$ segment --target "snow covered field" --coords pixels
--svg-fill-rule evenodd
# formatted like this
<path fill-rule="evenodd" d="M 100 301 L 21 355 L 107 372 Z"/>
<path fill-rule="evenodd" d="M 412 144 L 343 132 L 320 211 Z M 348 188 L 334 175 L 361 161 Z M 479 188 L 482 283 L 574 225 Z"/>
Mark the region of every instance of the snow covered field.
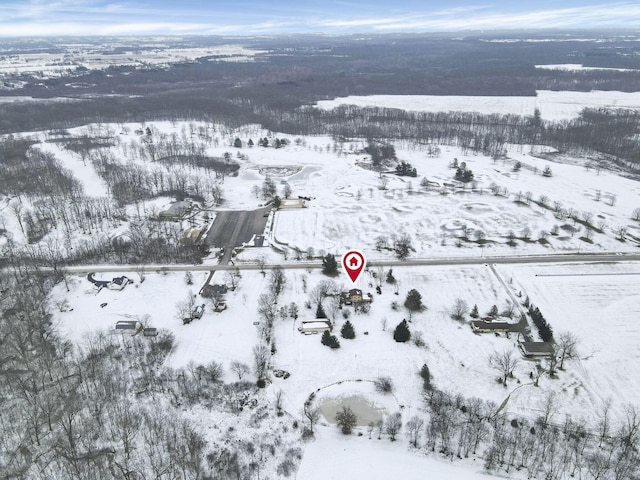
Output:
<path fill-rule="evenodd" d="M 368 439 L 367 435 L 357 438 L 346 438 L 339 433 L 337 429 L 321 429 L 317 440 L 307 445 L 304 457 L 297 478 L 308 480 L 352 480 L 358 478 L 364 478 L 374 480 L 385 480 L 398 477 L 401 471 L 401 478 L 408 480 L 428 479 L 433 480 L 485 480 L 499 477 L 489 475 L 482 471 L 482 464 L 478 463 L 471 467 L 426 457 L 416 452 L 407 452 L 405 446 L 398 442 L 390 443 L 386 440 Z"/>
<path fill-rule="evenodd" d="M 637 71 L 637 69 L 612 68 L 600 67 L 586 67 L 581 64 L 550 64 L 548 65 L 536 65 L 535 68 L 547 70 L 575 71 L 615 71 L 626 72 Z"/>
<path fill-rule="evenodd" d="M 320 344 L 320 335 L 302 335 L 298 330 L 301 322 L 315 319 L 315 310 L 304 306 L 313 287 L 326 278 L 317 270 L 285 270 L 287 281 L 277 305 L 298 304 L 299 319 L 277 317 L 273 332 L 272 367 L 291 373 L 288 379 L 273 377 L 264 398 L 273 398 L 281 389 L 283 409 L 293 418 L 301 419 L 302 404 L 314 393 L 318 403 L 335 403 L 358 396 L 385 415 L 400 411 L 404 421 L 425 411 L 419 368 L 427 363 L 437 389 L 503 404 L 505 413 L 535 420 L 547 395 L 554 391 L 558 406 L 554 421 L 562 422 L 567 414 L 593 425 L 594 414 L 608 397 L 613 397 L 613 411 L 618 418 L 626 403 L 637 402 L 640 392 L 632 372 L 640 368 L 637 346 L 640 333 L 633 320 L 640 314 L 640 294 L 634 264 L 605 265 L 407 267 L 394 268 L 399 294 L 383 281 L 381 295 L 375 294 L 376 276 L 387 273 L 373 268 L 355 286 L 374 295 L 370 313 L 350 313 L 357 337 L 353 340 L 340 339 L 342 348 L 334 351 Z M 296 137 L 267 132 L 253 125 L 232 131 L 219 125 L 170 122 L 100 126 L 99 134 L 111 130 L 115 145 L 101 150 L 145 169 L 162 167 L 131 154 L 144 142 L 136 129 L 151 127 L 154 137 L 188 138 L 202 128 L 214 135 L 206 147 L 206 155 L 221 157 L 227 152 L 241 166 L 237 177 L 224 178 L 224 209 L 254 209 L 265 201 L 254 194 L 269 174 L 281 192 L 287 181 L 295 196 L 311 197 L 306 208 L 279 210 L 268 240 L 291 253 L 286 262 L 311 249 L 316 256 L 328 252 L 340 255 L 350 247 L 364 250 L 369 260 L 395 259 L 392 249 L 375 249 L 379 238 L 409 234 L 414 248 L 409 258 L 502 256 L 580 252 L 637 252 L 640 227 L 631 214 L 640 204 L 640 183 L 612 172 L 585 168 L 588 159 L 565 159 L 560 164 L 541 158 L 542 148 L 509 146 L 507 159 L 498 161 L 443 145 L 440 157 L 430 158 L 425 150 L 400 142 L 395 144 L 398 160 L 408 161 L 419 170 L 416 179 L 386 173 L 387 184 L 383 189 L 379 173 L 369 169 L 362 139 L 339 143 L 328 137 Z M 201 288 L 208 274 L 194 271 L 194 285 L 186 285 L 184 273 L 147 272 L 143 283 L 134 271 L 125 274 L 136 282 L 122 291 L 103 290 L 96 295 L 86 276 L 71 276 L 69 293 L 60 283 L 50 297 L 54 323 L 64 337 L 81 346 L 91 334 L 112 329 L 118 320 L 135 320 L 174 333 L 175 343 L 166 366 L 177 367 L 218 361 L 225 367 L 225 380 L 232 381 L 231 361 L 252 362 L 252 348 L 260 342 L 258 296 L 268 290 L 269 278 L 256 271 L 243 271 L 239 289 L 227 294 L 225 312 L 214 313 L 210 303 L 198 296 L 196 304 L 206 304 L 204 316 L 185 326 L 176 315 L 176 304 Z M 542 311 L 556 332 L 571 331 L 579 338 L 579 360 L 568 360 L 556 380 L 544 375 L 535 388 L 529 375 L 535 368 L 535 361 L 521 359 L 506 387 L 495 381 L 498 373 L 488 362 L 493 352 L 514 351 L 518 356 L 516 335 L 476 335 L 470 330 L 469 320 L 453 321 L 449 313 L 457 297 L 477 306 L 482 316 L 495 304 L 502 310 L 508 300 L 528 296 Z M 463 468 L 407 451 L 406 437 L 395 443 L 368 439 L 364 428 L 362 437 L 343 439 L 330 418 L 321 418 L 317 440 L 307 445 L 298 478 L 350 478 L 344 472 L 365 472 L 372 478 L 388 478 L 390 466 L 404 461 L 403 478 L 419 478 L 427 470 L 433 478 L 477 479 L 482 466 L 465 459 Z M 89 161 L 85 167 L 80 157 L 38 133 L 38 148 L 54 155 L 78 179 L 87 195 L 105 199 L 109 192 Z M 414 315 L 409 325 L 413 334 L 423 336 L 425 346 L 394 342 L 393 330 L 409 313 L 401 306 L 409 289 L 418 289 L 428 310 Z M 281 253 L 266 247 L 244 250 L 236 261 L 254 263 L 261 255 L 271 263 L 286 263 Z M 476 185 L 463 188 L 452 179 L 454 158 L 475 172 Z M 596 228 L 587 240 L 583 223 L 554 216 L 554 202 L 590 220 Z M 171 198 L 163 197 L 125 207 L 129 215 L 165 208 Z M 290 143 L 282 148 L 247 147 L 248 139 L 285 137 Z M 372 380 L 387 376 L 394 380 L 394 395 L 384 396 L 372 389 Z M 6 226 L 20 242 L 16 224 L 4 198 L 2 211 Z M 325 300 L 325 306 L 336 319 L 336 335 L 346 319 Z M 79 136 L 98 131 L 96 126 L 73 128 L 68 133 Z M 630 232 L 626 242 L 616 239 L 615 231 L 622 226 Z M 72 310 L 60 312 L 55 305 L 66 297 Z M 319 467 L 326 452 L 334 452 L 335 462 Z M 224 283 L 224 272 L 216 272 L 211 283 Z M 491 191 L 494 184 L 509 193 L 495 196 Z M 550 179 L 540 174 L 547 165 L 554 171 Z M 244 148 L 232 147 L 235 138 L 241 138 Z M 193 175 L 212 175 L 193 166 Z M 424 176 L 430 181 L 428 190 L 419 184 Z M 100 273 L 97 278 L 111 280 L 112 274 Z M 513 246 L 506 242 L 513 231 Z M 234 423 L 227 417 L 225 427 Z M 127 229 L 126 221 L 117 230 Z"/>
<path fill-rule="evenodd" d="M 635 320 L 640 312 L 640 290 L 633 274 L 640 274 L 635 264 L 612 265 L 498 266 L 496 275 L 489 266 L 461 267 L 405 267 L 393 269 L 401 295 L 395 296 L 391 286 L 383 283 L 382 295 L 375 295 L 370 313 L 350 315 L 357 336 L 353 341 L 340 338 L 341 348 L 334 351 L 320 344 L 320 335 L 304 335 L 296 330 L 302 321 L 314 319 L 314 310 L 304 308 L 305 293 L 326 277 L 317 272 L 286 271 L 287 284 L 277 304 L 299 303 L 300 318 L 276 319 L 273 339 L 277 351 L 272 357 L 273 367 L 290 373 L 289 379 L 275 378 L 265 393 L 269 399 L 282 390 L 284 410 L 294 417 L 301 417 L 302 405 L 313 392 L 318 404 L 359 396 L 387 415 L 400 411 L 404 421 L 424 412 L 419 368 L 428 364 L 436 387 L 467 397 L 475 396 L 501 404 L 507 397 L 506 412 L 533 420 L 540 414 L 545 397 L 554 391 L 557 408 L 551 422 L 562 423 L 566 415 L 593 426 L 596 412 L 607 398 L 613 399 L 612 411 L 617 419 L 626 404 L 635 402 L 640 394 L 633 372 L 640 368 L 637 346 L 640 336 Z M 135 273 L 128 274 L 136 283 L 119 292 L 104 290 L 95 295 L 85 277 L 72 277 L 69 294 L 60 283 L 51 298 L 69 298 L 71 311 L 54 313 L 54 321 L 63 335 L 81 344 L 91 332 L 111 329 L 117 320 L 140 319 L 155 327 L 171 331 L 177 338 L 168 365 L 174 367 L 218 361 L 224 366 L 228 380 L 234 376 L 229 367 L 234 360 L 251 364 L 251 349 L 258 341 L 256 304 L 258 295 L 267 289 L 268 275 L 245 271 L 237 291 L 227 294 L 228 311 L 213 313 L 208 303 L 203 318 L 184 326 L 175 316 L 175 303 L 197 288 L 186 286 L 183 273 L 146 273 L 146 280 L 140 285 Z M 519 290 L 539 306 L 557 333 L 571 330 L 579 339 L 579 359 L 567 361 L 557 380 L 542 376 L 539 387 L 534 387 L 528 375 L 536 363 L 522 358 L 506 388 L 495 381 L 497 374 L 487 360 L 492 353 L 516 349 L 516 337 L 472 334 L 468 316 L 463 322 L 450 319 L 449 311 L 456 297 L 477 305 L 482 316 L 494 303 L 501 308 Z M 388 478 L 389 469 L 402 465 L 403 478 L 421 478 L 427 470 L 431 478 L 480 479 L 482 465 L 471 458 L 456 464 L 408 450 L 404 432 L 396 443 L 368 438 L 366 426 L 355 429 L 364 436 L 344 438 L 330 419 L 321 418 L 316 440 L 307 444 L 298 478 L 353 478 L 353 471 L 375 478 Z M 420 291 L 429 310 L 414 315 L 410 327 L 414 336 L 420 331 L 427 345 L 399 344 L 392 339 L 393 328 L 408 314 L 404 308 L 392 309 L 392 302 L 402 300 L 410 287 Z M 393 395 L 382 395 L 373 389 L 372 381 L 384 375 L 393 378 Z M 356 286 L 372 292 L 375 280 L 367 273 Z M 204 280 L 204 273 L 194 273 L 196 285 Z M 336 334 L 345 321 L 338 312 Z M 230 419 L 225 417 L 224 425 L 233 425 Z M 111 278 L 105 272 L 97 278 Z"/>
<path fill-rule="evenodd" d="M 636 404 L 640 395 L 640 388 L 636 372 L 640 371 L 640 325 L 637 320 L 640 316 L 640 266 L 633 262 L 605 265 L 497 266 L 497 270 L 506 278 L 513 278 L 514 287 L 530 297 L 531 301 L 539 308 L 554 330 L 555 335 L 567 331 L 574 333 L 578 339 L 578 360 L 567 363 L 567 373 L 560 373 L 560 379 L 553 382 L 562 396 L 561 403 L 571 406 L 574 412 L 582 410 L 586 418 L 591 407 L 594 410 L 608 398 L 614 399 L 614 406 L 619 409 L 626 404 Z"/>
<path fill-rule="evenodd" d="M 272 176 L 281 192 L 285 181 L 291 186 L 293 198 L 300 195 L 312 197 L 305 208 L 277 211 L 271 240 L 284 247 L 304 252 L 311 248 L 317 253 L 338 253 L 351 248 L 363 248 L 371 259 L 394 257 L 391 250 L 376 251 L 377 239 L 385 236 L 391 245 L 394 235 L 409 234 L 414 250 L 411 257 L 500 255 L 616 251 L 636 251 L 636 241 L 632 238 L 623 243 L 616 239 L 616 230 L 626 227 L 631 237 L 640 238 L 640 225 L 632 219 L 632 211 L 640 206 L 640 187 L 637 182 L 611 172 L 584 168 L 590 160 L 575 158 L 556 163 L 538 157 L 539 148 L 510 146 L 507 160 L 495 161 L 486 156 L 466 154 L 458 148 L 443 146 L 440 157 L 429 158 L 424 150 L 400 143 L 395 145 L 398 159 L 409 162 L 418 170 L 415 178 L 386 174 L 387 187 L 381 189 L 380 174 L 367 168 L 368 158 L 362 151 L 365 142 L 356 139 L 340 144 L 327 137 L 298 138 L 272 133 L 291 142 L 285 148 L 231 147 L 235 138 L 255 141 L 269 133 L 253 126 L 231 131 L 216 127 L 215 139 L 207 148 L 207 155 L 221 157 L 228 151 L 240 165 L 239 176 L 226 178 L 222 186 L 225 200 L 222 209 L 255 209 L 265 201 L 251 192 L 261 188 L 266 176 Z M 57 143 L 47 143 L 41 134 L 41 143 L 34 147 L 53 154 L 82 184 L 87 195 L 104 198 L 108 193 L 106 186 L 90 164 Z M 128 152 L 140 144 L 140 137 L 134 133 L 141 124 L 126 124 L 111 128 L 117 145 L 106 149 L 115 156 L 146 170 L 157 168 L 154 164 L 132 157 Z M 203 124 L 155 122 L 148 124 L 160 135 L 181 137 L 187 129 L 199 129 Z M 469 184 L 464 189 L 454 181 L 451 165 L 454 159 L 465 163 L 475 174 L 475 190 Z M 559 219 L 553 214 L 556 201 L 563 209 L 575 212 L 579 220 L 588 217 L 595 228 L 585 241 L 585 226 L 570 219 Z M 68 130 L 75 135 L 85 135 L 92 130 L 82 127 Z M 553 175 L 550 179 L 539 174 L 547 166 L 552 167 Z M 195 168 L 192 173 L 210 177 L 211 172 Z M 502 189 L 502 195 L 494 195 L 491 190 L 494 184 Z M 419 184 L 425 177 L 430 181 L 428 190 Z M 517 161 L 523 165 L 519 172 L 512 171 Z M 512 246 L 508 245 L 511 232 L 515 239 Z M 545 207 L 538 201 L 545 197 Z"/>
<path fill-rule="evenodd" d="M 142 68 L 151 65 L 168 65 L 177 63 L 190 62 L 203 57 L 216 57 L 214 61 L 252 61 L 254 56 L 265 51 L 248 49 L 241 45 L 234 44 L 204 47 L 169 47 L 159 39 L 155 43 L 152 37 L 144 40 L 139 47 L 131 46 L 130 42 L 122 43 L 115 41 L 110 45 L 75 44 L 61 45 L 63 51 L 56 53 L 27 53 L 13 54 L 7 50 L 0 61 L 0 79 L 4 75 L 31 73 L 36 74 L 41 78 L 63 76 L 75 71 L 80 67 L 92 70 L 100 70 L 115 66 L 134 66 Z"/>
<path fill-rule="evenodd" d="M 536 97 L 501 96 L 445 96 L 423 95 L 381 95 L 344 97 L 318 102 L 316 107 L 328 110 L 343 104 L 353 105 L 362 107 L 371 106 L 402 109 L 410 111 L 441 112 L 455 111 L 460 112 L 474 111 L 484 114 L 512 114 L 526 116 L 532 116 L 537 107 L 540 111 L 543 119 L 553 121 L 575 119 L 584 108 L 598 108 L 602 107 L 640 109 L 640 92 L 593 91 L 589 92 L 547 91 L 537 91 Z"/>
<path fill-rule="evenodd" d="M 286 287 L 277 304 L 298 303 L 300 317 L 275 320 L 274 341 L 277 351 L 272 360 L 274 367 L 291 373 L 290 379 L 274 379 L 273 389 L 283 389 L 285 409 L 295 416 L 310 394 L 315 392 L 319 400 L 359 394 L 382 408 L 388 414 L 401 408 L 406 419 L 424 410 L 419 370 L 425 362 L 430 368 L 436 388 L 494 401 L 498 405 L 511 393 L 507 411 L 534 419 L 548 391 L 557 392 L 559 421 L 567 414 L 587 420 L 606 398 L 612 395 L 616 414 L 640 394 L 628 369 L 640 368 L 640 358 L 635 347 L 640 340 L 640 332 L 633 320 L 640 312 L 640 287 L 628 273 L 640 272 L 632 263 L 607 267 L 592 265 L 531 267 L 499 266 L 499 279 L 488 266 L 466 267 L 396 267 L 393 272 L 399 283 L 399 296 L 394 295 L 393 287 L 383 283 L 382 296 L 374 293 L 374 279 L 368 274 L 357 286 L 375 295 L 370 313 L 349 316 L 357 334 L 354 340 L 341 339 L 341 348 L 334 351 L 320 344 L 320 335 L 303 335 L 297 330 L 303 321 L 313 320 L 315 310 L 303 308 L 305 283 L 310 290 L 325 277 L 318 272 L 288 271 Z M 56 324 L 65 337 L 81 344 L 90 333 L 113 328 L 117 320 L 138 319 L 156 328 L 167 329 L 175 335 L 176 343 L 169 365 L 176 367 L 215 360 L 228 367 L 233 360 L 251 363 L 251 349 L 259 340 L 256 324 L 258 295 L 267 290 L 268 275 L 244 271 L 237 291 L 227 293 L 228 310 L 214 314 L 208 301 L 198 298 L 195 303 L 206 305 L 204 317 L 185 326 L 176 316 L 176 303 L 198 289 L 206 274 L 194 273 L 195 286 L 187 286 L 182 273 L 146 273 L 146 280 L 140 285 L 135 273 L 127 275 L 137 282 L 122 291 L 103 290 L 96 295 L 86 277 L 72 277 L 70 294 L 59 284 L 53 298 L 67 297 L 73 310 L 55 313 Z M 506 389 L 494 380 L 497 375 L 487 360 L 493 352 L 512 350 L 518 355 L 516 337 L 472 334 L 468 317 L 463 321 L 452 320 L 449 313 L 457 297 L 477 306 L 482 316 L 495 304 L 502 310 L 508 299 L 522 291 L 540 308 L 557 333 L 570 331 L 578 335 L 580 360 L 569 360 L 556 380 L 543 377 L 538 388 L 533 386 L 528 376 L 536 363 L 522 359 Z M 421 334 L 427 346 L 394 343 L 392 336 L 395 326 L 409 314 L 401 305 L 409 288 L 417 288 L 429 310 L 415 315 L 409 326 L 414 335 Z M 372 380 L 387 376 L 394 379 L 394 398 L 381 397 L 371 387 Z M 598 272 L 595 276 L 542 277 L 541 273 L 568 274 Z M 346 320 L 337 312 L 336 333 Z M 99 274 L 97 278 L 110 278 L 109 274 Z M 395 301 L 401 304 L 397 310 L 391 305 Z"/>

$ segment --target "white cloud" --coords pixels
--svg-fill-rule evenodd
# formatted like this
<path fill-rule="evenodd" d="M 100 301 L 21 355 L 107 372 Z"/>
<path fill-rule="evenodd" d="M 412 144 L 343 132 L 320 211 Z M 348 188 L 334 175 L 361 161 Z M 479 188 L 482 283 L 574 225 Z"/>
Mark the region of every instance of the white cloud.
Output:
<path fill-rule="evenodd" d="M 494 6 L 474 5 L 419 12 L 403 12 L 401 4 L 390 6 L 396 14 L 377 16 L 362 9 L 350 8 L 343 11 L 361 11 L 357 14 L 330 14 L 322 16 L 316 11 L 308 11 L 304 5 L 292 9 L 288 14 L 275 14 L 267 9 L 260 10 L 248 8 L 218 11 L 213 8 L 198 11 L 181 9 L 179 2 L 173 10 L 163 5 L 153 9 L 148 2 L 133 3 L 128 0 L 118 3 L 102 0 L 33 0 L 22 2 L 10 0 L 0 6 L 0 35 L 7 36 L 32 35 L 66 35 L 149 34 L 264 34 L 306 32 L 344 33 L 349 32 L 436 31 L 547 28 L 616 27 L 637 27 L 640 23 L 640 2 L 624 2 L 591 6 L 537 10 L 516 13 L 496 12 Z"/>

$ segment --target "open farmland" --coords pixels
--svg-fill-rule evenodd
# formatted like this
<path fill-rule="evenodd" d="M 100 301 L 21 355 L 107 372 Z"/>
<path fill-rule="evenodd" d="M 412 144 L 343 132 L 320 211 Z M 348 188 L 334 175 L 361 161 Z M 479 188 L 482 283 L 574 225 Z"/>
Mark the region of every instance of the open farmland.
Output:
<path fill-rule="evenodd" d="M 640 341 L 640 327 L 638 320 L 640 313 L 640 270 L 637 264 L 620 263 L 608 265 L 589 264 L 581 265 L 513 266 L 500 266 L 496 269 L 507 278 L 512 279 L 514 288 L 529 296 L 531 302 L 538 306 L 552 326 L 556 335 L 566 331 L 574 333 L 578 340 L 578 359 L 567 363 L 565 372 L 560 373 L 559 380 L 550 381 L 552 387 L 558 390 L 563 399 L 561 403 L 568 406 L 571 412 L 577 413 L 582 410 L 582 415 L 587 416 L 606 400 L 611 399 L 620 411 L 628 404 L 634 404 L 640 396 L 635 372 L 640 368 L 640 355 L 637 347 Z"/>

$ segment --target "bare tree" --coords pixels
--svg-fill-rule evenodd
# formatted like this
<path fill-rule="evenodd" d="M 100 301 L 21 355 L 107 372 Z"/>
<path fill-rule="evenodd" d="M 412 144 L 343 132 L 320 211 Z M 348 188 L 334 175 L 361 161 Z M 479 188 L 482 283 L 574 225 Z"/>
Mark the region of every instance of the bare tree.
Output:
<path fill-rule="evenodd" d="M 286 282 L 286 277 L 283 269 L 280 265 L 276 265 L 271 271 L 270 276 L 270 290 L 272 294 L 277 302 L 277 298 L 282 291 Z"/>
<path fill-rule="evenodd" d="M 556 412 L 557 406 L 557 400 L 556 402 L 555 392 L 549 392 L 544 399 L 540 407 L 541 413 L 537 420 L 544 429 L 548 426 Z"/>
<path fill-rule="evenodd" d="M 508 377 L 512 375 L 513 371 L 519 362 L 517 357 L 514 354 L 512 350 L 506 350 L 501 353 L 495 352 L 489 357 L 489 363 L 494 370 L 498 371 L 501 377 L 501 382 L 506 385 Z"/>
<path fill-rule="evenodd" d="M 244 363 L 237 361 L 232 361 L 230 367 L 233 372 L 238 376 L 238 380 L 241 381 L 244 375 L 249 374 L 250 370 L 249 366 Z"/>
<path fill-rule="evenodd" d="M 314 433 L 314 425 L 319 421 L 320 417 L 320 413 L 319 408 L 312 406 L 310 402 L 305 402 L 303 409 L 303 413 L 309 423 L 309 427 L 312 434 Z"/>
<path fill-rule="evenodd" d="M 455 301 L 450 314 L 453 319 L 458 320 L 462 320 L 469 310 L 469 307 L 466 301 L 458 297 Z"/>
<path fill-rule="evenodd" d="M 640 208 L 635 208 L 632 213 L 632 219 L 636 221 L 640 222 Z"/>
<path fill-rule="evenodd" d="M 610 415 L 611 411 L 612 399 L 608 397 L 603 403 L 600 409 L 599 418 L 597 424 L 598 433 L 599 441 L 599 447 L 610 436 L 611 428 L 611 420 Z"/>
<path fill-rule="evenodd" d="M 315 287 L 311 291 L 309 295 L 311 301 L 316 307 L 321 304 L 324 298 L 331 294 L 337 293 L 338 288 L 336 283 L 332 280 L 323 280 Z"/>
<path fill-rule="evenodd" d="M 62 299 L 58 299 L 54 301 L 54 305 L 58 308 L 59 312 L 64 312 L 68 310 L 69 308 L 69 304 L 68 299 L 64 298 Z"/>
<path fill-rule="evenodd" d="M 389 435 L 391 442 L 395 441 L 398 433 L 399 433 L 402 426 L 402 420 L 400 412 L 396 412 L 388 417 L 385 423 L 384 429 L 386 434 Z"/>
<path fill-rule="evenodd" d="M 138 275 L 140 283 L 143 283 L 145 279 L 145 274 L 146 270 L 145 265 L 141 264 L 140 264 L 135 267 L 135 270 Z"/>
<path fill-rule="evenodd" d="M 638 444 L 640 440 L 640 415 L 636 407 L 630 404 L 625 406 L 625 416 L 621 427 L 617 435 L 621 442 L 624 454 L 626 454 L 637 449 Z"/>
<path fill-rule="evenodd" d="M 269 350 L 266 346 L 262 344 L 254 345 L 252 352 L 253 356 L 254 368 L 254 372 L 256 375 L 258 381 L 265 380 L 269 364 L 269 360 L 270 354 Z"/>
<path fill-rule="evenodd" d="M 379 178 L 379 189 L 384 190 L 386 190 L 389 182 L 389 178 L 386 176 L 381 174 Z"/>
<path fill-rule="evenodd" d="M 270 294 L 261 294 L 258 299 L 258 312 L 267 322 L 271 324 L 275 320 L 277 309 L 275 302 L 275 298 Z"/>
<path fill-rule="evenodd" d="M 224 302 L 224 296 L 219 292 L 214 292 L 209 298 L 212 307 L 214 312 L 218 312 L 221 308 L 221 306 Z"/>
<path fill-rule="evenodd" d="M 189 290 L 186 297 L 180 301 L 176 305 L 176 318 L 180 319 L 191 318 L 192 313 L 196 304 L 196 300 L 195 296 L 191 290 Z"/>
<path fill-rule="evenodd" d="M 614 232 L 619 240 L 622 241 L 626 240 L 626 236 L 628 231 L 627 227 L 621 225 L 616 228 L 615 232 Z"/>
<path fill-rule="evenodd" d="M 424 420 L 423 420 L 417 416 L 413 416 L 406 424 L 406 428 L 409 435 L 410 443 L 414 448 L 418 448 L 418 443 L 421 431 L 424 424 Z"/>
<path fill-rule="evenodd" d="M 509 300 L 507 300 L 505 304 L 504 308 L 501 314 L 502 316 L 507 317 L 511 319 L 514 315 L 516 312 L 516 307 L 515 303 Z"/>
<path fill-rule="evenodd" d="M 575 357 L 577 353 L 576 349 L 578 341 L 576 336 L 570 332 L 562 332 L 558 337 L 556 344 L 556 352 L 559 358 L 559 369 L 563 371 L 564 363 L 565 359 L 570 359 Z"/>
<path fill-rule="evenodd" d="M 545 207 L 547 206 L 549 201 L 549 197 L 543 194 L 542 193 L 539 197 L 538 202 L 541 206 Z"/>
<path fill-rule="evenodd" d="M 227 271 L 225 275 L 225 283 L 229 285 L 229 288 L 233 291 L 238 287 L 241 276 L 240 271 L 237 266 L 235 269 Z"/>

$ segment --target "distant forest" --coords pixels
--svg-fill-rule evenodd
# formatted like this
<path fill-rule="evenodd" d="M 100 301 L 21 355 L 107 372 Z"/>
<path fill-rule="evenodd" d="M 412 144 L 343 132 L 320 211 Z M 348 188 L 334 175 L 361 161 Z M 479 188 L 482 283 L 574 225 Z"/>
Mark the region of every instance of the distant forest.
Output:
<path fill-rule="evenodd" d="M 255 122 L 271 130 L 291 134 L 330 134 L 338 137 L 409 138 L 422 142 L 452 143 L 497 155 L 505 143 L 537 143 L 551 145 L 562 150 L 603 156 L 631 169 L 640 162 L 634 138 L 639 134 L 639 115 L 617 112 L 589 112 L 579 120 L 557 124 L 541 123 L 532 116 L 524 118 L 470 115 L 410 114 L 389 109 L 338 109 L 328 113 L 307 108 L 316 101 L 350 95 L 395 94 L 476 95 L 535 95 L 536 90 L 606 90 L 637 91 L 640 84 L 640 59 L 637 32 L 530 32 L 483 35 L 459 35 L 299 36 L 230 38 L 218 37 L 195 37 L 175 38 L 175 46 L 188 47 L 241 43 L 248 48 L 269 52 L 256 54 L 254 62 L 226 62 L 204 57 L 195 62 L 141 70 L 126 66 L 83 72 L 72 80 L 63 78 L 33 81 L 23 77 L 24 87 L 3 94 L 41 98 L 68 97 L 75 100 L 67 102 L 0 103 L 0 132 L 8 133 L 67 127 L 93 122 L 147 121 L 157 119 L 188 119 L 221 122 L 231 127 Z M 55 51 L 55 42 L 17 41 L 0 42 L 0 52 Z M 602 70 L 565 71 L 536 69 L 535 65 L 568 63 L 636 71 Z M 116 47 L 109 47 L 110 39 L 82 39 L 94 43 L 108 54 Z"/>

